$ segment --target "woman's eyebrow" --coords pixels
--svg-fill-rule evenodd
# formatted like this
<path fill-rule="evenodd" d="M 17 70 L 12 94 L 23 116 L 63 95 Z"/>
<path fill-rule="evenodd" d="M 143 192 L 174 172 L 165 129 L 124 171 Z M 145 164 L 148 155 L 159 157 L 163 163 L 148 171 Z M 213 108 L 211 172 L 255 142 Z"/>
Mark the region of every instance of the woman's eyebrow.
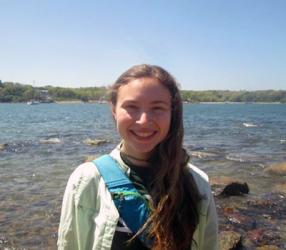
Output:
<path fill-rule="evenodd" d="M 156 101 L 152 101 L 151 104 L 157 104 L 170 105 L 170 102 L 162 100 L 154 100 Z"/>
<path fill-rule="evenodd" d="M 130 104 L 134 103 L 137 103 L 137 101 L 131 99 L 127 99 L 123 101 L 125 102 L 123 103 L 132 103 Z"/>
<path fill-rule="evenodd" d="M 161 105 L 170 106 L 171 103 L 169 101 L 161 100 L 153 100 L 155 101 L 151 101 L 150 104 L 153 105 Z M 125 104 L 136 104 L 141 103 L 137 101 L 132 99 L 127 99 L 122 102 Z"/>

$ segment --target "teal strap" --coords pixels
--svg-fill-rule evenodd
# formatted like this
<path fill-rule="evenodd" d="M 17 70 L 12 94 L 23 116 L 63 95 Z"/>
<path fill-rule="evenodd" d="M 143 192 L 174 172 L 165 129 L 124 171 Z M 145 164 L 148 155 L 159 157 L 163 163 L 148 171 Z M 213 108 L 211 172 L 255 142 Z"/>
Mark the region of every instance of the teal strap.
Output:
<path fill-rule="evenodd" d="M 104 180 L 106 185 L 112 196 L 115 205 L 121 217 L 125 222 L 131 231 L 135 234 L 144 224 L 148 218 L 150 211 L 148 203 L 144 197 L 140 194 L 129 179 L 121 169 L 117 162 L 111 156 L 107 155 L 103 155 L 95 160 L 93 162 L 99 171 L 101 175 Z M 139 237 L 144 244 L 150 246 L 150 239 L 149 241 L 144 233 L 139 236 Z"/>
<path fill-rule="evenodd" d="M 133 185 L 132 183 L 126 176 L 123 172 L 118 165 L 118 164 L 113 158 L 108 155 L 103 155 L 92 162 L 95 164 L 104 180 L 107 187 L 110 189 L 122 186 L 129 185 Z"/>

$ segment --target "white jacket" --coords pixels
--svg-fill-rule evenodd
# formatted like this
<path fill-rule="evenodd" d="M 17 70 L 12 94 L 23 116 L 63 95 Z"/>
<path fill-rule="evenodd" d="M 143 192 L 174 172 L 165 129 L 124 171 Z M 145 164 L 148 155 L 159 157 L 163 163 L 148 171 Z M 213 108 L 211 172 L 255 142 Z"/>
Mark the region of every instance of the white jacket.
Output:
<path fill-rule="evenodd" d="M 58 237 L 58 249 L 79 250 L 107 250 L 111 249 L 112 242 L 119 217 L 119 214 L 114 204 L 110 193 L 105 185 L 104 181 L 93 163 L 89 162 L 81 165 L 73 172 L 69 179 L 64 195 L 61 214 Z M 191 172 L 198 187 L 199 192 L 204 198 L 199 205 L 199 224 L 194 234 L 194 239 L 197 245 L 193 244 L 192 250 L 218 250 L 218 245 L 217 216 L 212 194 L 208 181 L 208 176 L 196 167 L 188 163 Z M 129 175 L 130 171 L 129 167 L 123 162 L 120 156 L 119 148 L 117 146 L 110 154 L 113 158 L 117 160 L 125 173 Z"/>

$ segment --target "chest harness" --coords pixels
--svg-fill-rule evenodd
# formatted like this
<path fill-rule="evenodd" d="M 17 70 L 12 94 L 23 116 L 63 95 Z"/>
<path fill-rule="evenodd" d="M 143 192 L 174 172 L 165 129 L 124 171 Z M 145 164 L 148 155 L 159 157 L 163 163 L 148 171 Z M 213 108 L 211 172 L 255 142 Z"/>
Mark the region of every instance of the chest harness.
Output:
<path fill-rule="evenodd" d="M 139 193 L 133 184 L 122 170 L 118 164 L 118 162 L 108 155 L 104 155 L 92 161 L 96 167 L 104 180 L 104 181 L 113 199 L 113 201 L 121 217 L 124 221 L 133 234 L 136 234 L 140 228 L 144 225 L 148 218 L 150 213 L 150 209 L 149 204 L 146 198 Z M 146 246 L 151 247 L 151 241 L 143 231 L 138 237 Z"/>

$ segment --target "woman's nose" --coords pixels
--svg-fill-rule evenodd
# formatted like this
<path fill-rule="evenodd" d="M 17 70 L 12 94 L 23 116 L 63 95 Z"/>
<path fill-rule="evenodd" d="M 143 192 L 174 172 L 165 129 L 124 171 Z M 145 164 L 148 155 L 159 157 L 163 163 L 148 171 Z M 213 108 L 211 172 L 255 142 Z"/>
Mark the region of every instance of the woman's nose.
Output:
<path fill-rule="evenodd" d="M 146 124 L 150 122 L 150 117 L 148 113 L 146 112 L 141 112 L 139 115 L 137 122 L 139 124 Z"/>

